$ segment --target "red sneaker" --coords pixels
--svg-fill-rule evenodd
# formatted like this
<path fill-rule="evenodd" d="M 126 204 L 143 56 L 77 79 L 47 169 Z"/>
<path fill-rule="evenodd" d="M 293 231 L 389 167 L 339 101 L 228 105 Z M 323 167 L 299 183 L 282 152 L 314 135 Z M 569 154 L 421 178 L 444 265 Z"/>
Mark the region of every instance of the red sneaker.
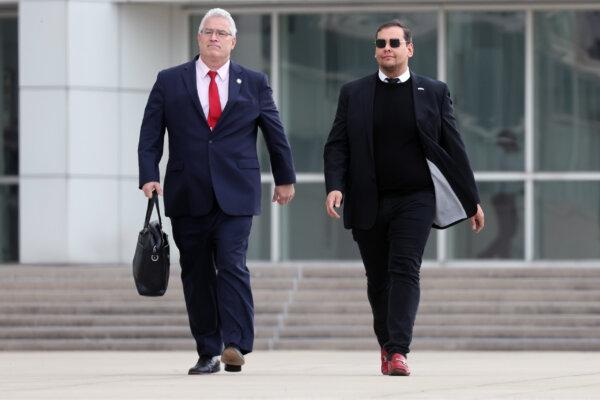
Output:
<path fill-rule="evenodd" d="M 383 348 L 381 350 L 381 373 L 384 375 L 388 375 L 388 366 L 387 355 L 388 355 L 387 351 Z"/>
<path fill-rule="evenodd" d="M 397 353 L 393 353 L 389 359 L 388 364 L 388 374 L 394 376 L 406 376 L 410 375 L 410 370 L 407 363 L 406 357 L 404 355 Z"/>

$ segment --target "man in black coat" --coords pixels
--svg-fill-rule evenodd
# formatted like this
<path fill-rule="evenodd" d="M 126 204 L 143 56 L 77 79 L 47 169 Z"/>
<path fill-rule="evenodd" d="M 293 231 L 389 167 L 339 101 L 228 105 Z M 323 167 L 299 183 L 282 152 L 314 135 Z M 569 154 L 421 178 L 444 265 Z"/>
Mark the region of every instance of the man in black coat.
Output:
<path fill-rule="evenodd" d="M 484 227 L 484 218 L 472 170 L 457 128 L 449 92 L 445 83 L 414 74 L 408 69 L 408 61 L 414 51 L 410 30 L 399 21 L 395 20 L 379 26 L 376 35 L 375 57 L 379 66 L 378 72 L 346 84 L 341 88 L 336 116 L 324 150 L 327 214 L 334 218 L 340 218 L 335 209 L 344 204 L 344 224 L 351 232 L 358 245 L 367 275 L 369 301 L 373 312 L 375 333 L 381 348 L 381 372 L 386 375 L 410 375 L 406 359 L 412 338 L 412 332 L 420 297 L 419 279 L 423 252 L 431 227 L 442 229 L 470 218 L 473 231 L 478 232 Z"/>

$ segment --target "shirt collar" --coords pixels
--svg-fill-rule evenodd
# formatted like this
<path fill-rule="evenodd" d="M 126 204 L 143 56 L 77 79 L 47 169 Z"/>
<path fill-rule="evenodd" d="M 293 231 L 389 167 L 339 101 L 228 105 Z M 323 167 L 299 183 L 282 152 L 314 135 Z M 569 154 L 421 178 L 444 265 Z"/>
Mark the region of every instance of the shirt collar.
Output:
<path fill-rule="evenodd" d="M 404 73 L 397 77 L 402 83 L 407 81 L 410 77 L 410 71 L 408 67 Z M 378 72 L 379 79 L 384 82 L 388 82 L 386 80 L 387 76 L 380 70 Z"/>
<path fill-rule="evenodd" d="M 230 60 L 228 60 L 225 64 L 216 71 L 218 76 L 222 81 L 226 81 L 228 78 L 230 62 Z M 201 75 L 202 79 L 203 78 L 207 76 L 210 69 L 202 60 L 199 56 L 197 63 L 197 68 L 199 68 Z"/>

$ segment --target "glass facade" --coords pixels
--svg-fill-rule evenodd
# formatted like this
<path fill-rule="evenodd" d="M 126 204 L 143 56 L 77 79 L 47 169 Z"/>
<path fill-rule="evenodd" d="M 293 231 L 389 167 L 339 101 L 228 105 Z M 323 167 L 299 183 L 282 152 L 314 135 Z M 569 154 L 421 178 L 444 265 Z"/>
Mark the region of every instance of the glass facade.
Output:
<path fill-rule="evenodd" d="M 535 76 L 535 151 L 536 169 L 542 171 L 600 171 L 600 158 L 597 153 L 600 148 L 600 12 L 556 12 L 535 12 L 534 26 L 535 50 L 534 66 Z"/>
<path fill-rule="evenodd" d="M 325 214 L 322 151 L 335 113 L 340 86 L 349 81 L 376 72 L 373 43 L 376 27 L 391 18 L 399 18 L 412 28 L 416 55 L 410 61 L 411 70 L 423 75 L 447 80 L 460 129 L 477 178 L 486 218 L 486 229 L 478 235 L 473 234 L 468 223 L 460 224 L 443 232 L 432 231 L 424 258 L 431 261 L 496 260 L 516 261 L 600 259 L 600 158 L 596 154 L 600 148 L 600 13 L 596 10 L 569 10 L 565 2 L 565 9 L 549 10 L 523 7 L 499 10 L 444 10 L 433 7 L 429 10 L 405 12 L 400 9 L 374 13 L 346 11 L 332 12 L 275 10 L 271 13 L 234 15 L 238 26 L 238 43 L 233 56 L 235 61 L 268 74 L 273 80 L 273 89 L 294 154 L 298 175 L 296 200 L 289 206 L 272 208 L 268 157 L 261 142 L 259 149 L 264 176 L 263 215 L 255 221 L 249 258 L 268 260 L 359 260 L 359 254 L 349 232 L 344 230 L 341 221 L 330 220 Z M 201 17 L 194 15 L 190 18 L 193 38 Z M 196 54 L 195 38 L 190 49 Z"/>
<path fill-rule="evenodd" d="M 555 259 L 560 260 L 600 259 L 600 182 L 567 182 L 552 181 L 536 183 L 535 192 L 536 216 L 536 225 L 535 258 L 549 260 Z"/>
<path fill-rule="evenodd" d="M 450 259 L 491 259 L 524 259 L 524 182 L 478 182 L 481 201 L 485 208 L 486 227 L 481 233 L 474 235 L 471 229 L 470 223 L 462 223 L 448 231 L 448 255 Z"/>
<path fill-rule="evenodd" d="M 19 172 L 18 163 L 19 165 L 18 152 L 19 147 L 18 138 L 18 96 L 19 90 L 18 67 L 17 17 L 0 17 L 0 72 L 1 76 L 0 87 L 0 218 L 0 262 L 18 261 L 18 186 L 15 182 Z"/>
<path fill-rule="evenodd" d="M 524 171 L 524 144 L 525 88 L 524 82 L 525 60 L 525 12 L 449 12 L 447 16 L 447 41 L 448 51 L 447 68 L 447 81 L 454 102 L 455 114 L 463 139 L 468 150 L 472 167 L 478 171 Z"/>

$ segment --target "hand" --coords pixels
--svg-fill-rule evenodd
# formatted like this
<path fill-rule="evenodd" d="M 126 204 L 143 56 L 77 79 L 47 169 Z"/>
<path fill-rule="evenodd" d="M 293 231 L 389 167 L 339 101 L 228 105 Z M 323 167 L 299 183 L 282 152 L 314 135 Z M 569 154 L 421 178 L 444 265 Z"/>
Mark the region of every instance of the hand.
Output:
<path fill-rule="evenodd" d="M 273 192 L 272 202 L 276 202 L 281 205 L 284 205 L 288 203 L 293 199 L 295 192 L 293 183 L 292 184 L 284 185 L 275 186 L 274 193 Z"/>
<path fill-rule="evenodd" d="M 159 182 L 149 182 L 145 184 L 144 184 L 142 188 L 142 189 L 144 193 L 147 198 L 152 198 L 153 194 L 153 191 L 156 190 L 159 195 L 162 195 L 163 193 L 161 186 Z"/>
<path fill-rule="evenodd" d="M 474 232 L 475 230 L 475 233 L 479 233 L 484 227 L 484 214 L 482 209 L 480 205 L 478 203 L 477 207 L 477 211 L 476 214 L 472 217 L 471 218 L 471 227 Z"/>
<path fill-rule="evenodd" d="M 341 204 L 343 196 L 342 192 L 335 190 L 330 192 L 327 196 L 325 204 L 327 213 L 330 217 L 339 219 L 340 215 L 334 210 L 334 207 L 339 208 Z"/>

